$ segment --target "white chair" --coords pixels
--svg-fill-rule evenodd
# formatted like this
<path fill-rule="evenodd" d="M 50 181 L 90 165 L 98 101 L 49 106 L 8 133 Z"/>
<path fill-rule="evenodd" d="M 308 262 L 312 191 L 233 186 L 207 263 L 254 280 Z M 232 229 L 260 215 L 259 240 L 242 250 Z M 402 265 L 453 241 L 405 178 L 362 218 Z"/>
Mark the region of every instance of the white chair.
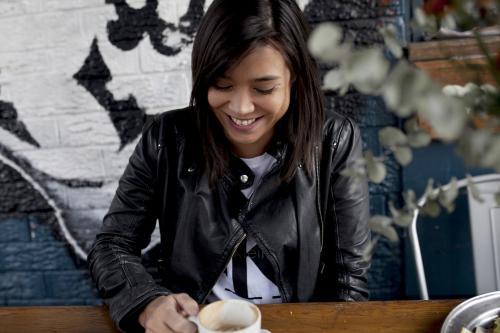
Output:
<path fill-rule="evenodd" d="M 484 201 L 481 203 L 473 198 L 469 189 L 468 192 L 469 215 L 472 240 L 475 282 L 477 294 L 500 290 L 500 208 L 495 201 L 495 193 L 499 191 L 500 187 L 500 174 L 490 174 L 472 177 L 474 182 L 480 193 L 481 197 Z M 419 289 L 421 299 L 428 300 L 429 298 L 425 274 L 418 236 L 417 229 L 418 209 L 416 209 L 409 230 L 409 237 L 415 261 Z M 467 187 L 467 179 L 462 179 L 457 182 L 457 188 Z M 424 196 L 418 202 L 418 206 L 423 206 L 426 201 Z M 437 193 L 439 188 L 433 190 Z M 448 185 L 442 188 L 446 189 Z"/>

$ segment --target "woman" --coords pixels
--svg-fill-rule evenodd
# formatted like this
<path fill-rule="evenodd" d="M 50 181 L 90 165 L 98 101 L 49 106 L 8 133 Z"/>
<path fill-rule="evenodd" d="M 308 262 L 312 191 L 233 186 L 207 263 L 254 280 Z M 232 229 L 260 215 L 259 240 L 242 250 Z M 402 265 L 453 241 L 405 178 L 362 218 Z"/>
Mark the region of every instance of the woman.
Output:
<path fill-rule="evenodd" d="M 196 329 L 185 317 L 198 312 L 198 304 L 224 298 L 241 298 L 260 303 L 330 300 L 363 300 L 367 298 L 366 274 L 369 264 L 362 258 L 369 241 L 367 183 L 354 186 L 351 180 L 339 173 L 351 162 L 361 156 L 361 140 L 359 130 L 351 120 L 337 114 L 324 112 L 316 64 L 306 50 L 308 31 L 301 11 L 293 0 L 214 0 L 200 23 L 192 54 L 193 87 L 190 108 L 163 113 L 144 129 L 142 138 L 131 157 L 89 257 L 91 273 L 115 323 L 125 332 L 145 328 L 149 332 L 190 332 Z M 161 230 L 161 283 L 156 283 L 140 263 L 140 251 L 147 246 L 157 219 Z"/>

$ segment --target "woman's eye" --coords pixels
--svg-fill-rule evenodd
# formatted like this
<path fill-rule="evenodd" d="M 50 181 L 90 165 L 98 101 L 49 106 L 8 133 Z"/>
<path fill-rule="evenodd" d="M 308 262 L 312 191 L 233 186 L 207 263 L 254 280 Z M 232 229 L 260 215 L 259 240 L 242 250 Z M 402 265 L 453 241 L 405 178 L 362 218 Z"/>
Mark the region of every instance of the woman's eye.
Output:
<path fill-rule="evenodd" d="M 215 84 L 213 85 L 215 89 L 223 91 L 228 90 L 231 88 L 231 85 Z"/>
<path fill-rule="evenodd" d="M 268 89 L 261 89 L 257 88 L 255 89 L 258 93 L 263 94 L 265 95 L 270 94 L 274 91 L 275 87 Z"/>

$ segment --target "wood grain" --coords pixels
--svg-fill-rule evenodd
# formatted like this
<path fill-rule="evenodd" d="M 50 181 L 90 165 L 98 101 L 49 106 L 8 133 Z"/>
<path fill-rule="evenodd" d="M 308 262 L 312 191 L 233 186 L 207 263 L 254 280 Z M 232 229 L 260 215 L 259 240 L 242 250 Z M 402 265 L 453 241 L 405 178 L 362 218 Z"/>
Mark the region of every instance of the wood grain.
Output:
<path fill-rule="evenodd" d="M 20 333 L 51 332 L 83 333 L 112 332 L 116 332 L 105 308 L 101 307 L 22 307 L 18 308 L 14 307 L 4 307 L 0 309 L 0 332 L 5 333 L 12 333 L 16 332 Z"/>
<path fill-rule="evenodd" d="M 394 333 L 417 332 L 428 333 L 439 332 L 440 326 L 451 309 L 462 300 L 437 300 L 435 301 L 403 301 L 331 303 L 305 303 L 264 305 L 260 306 L 263 318 L 262 327 L 269 330 L 273 333 L 324 332 L 375 332 Z M 5 333 L 31 332 L 76 333 L 96 333 L 117 332 L 109 319 L 107 310 L 103 307 L 0 307 L 0 332 Z"/>
<path fill-rule="evenodd" d="M 343 303 L 318 303 L 277 305 L 266 305 L 260 306 L 263 316 L 263 322 L 262 327 L 269 330 L 273 333 L 316 332 L 415 332 L 439 332 L 442 323 L 453 307 L 461 302 L 457 300 L 448 300 L 446 301 L 402 301 Z"/>
<path fill-rule="evenodd" d="M 486 64 L 486 59 L 480 50 L 474 37 L 457 39 L 433 41 L 411 43 L 409 46 L 409 59 L 417 67 L 423 70 L 427 73 L 434 79 L 444 85 L 451 84 L 456 84 L 463 85 L 468 82 L 487 83 L 494 84 L 495 82 Z M 485 45 L 494 58 L 500 50 L 500 36 L 485 36 L 484 41 Z"/>
<path fill-rule="evenodd" d="M 482 54 L 477 44 L 476 38 L 459 38 L 457 39 L 441 40 L 433 41 L 417 42 L 409 44 L 409 59 L 411 62 L 428 61 L 453 58 L 457 59 L 470 58 L 476 57 Z M 494 55 L 500 48 L 500 36 L 484 36 L 484 42 L 488 50 Z"/>

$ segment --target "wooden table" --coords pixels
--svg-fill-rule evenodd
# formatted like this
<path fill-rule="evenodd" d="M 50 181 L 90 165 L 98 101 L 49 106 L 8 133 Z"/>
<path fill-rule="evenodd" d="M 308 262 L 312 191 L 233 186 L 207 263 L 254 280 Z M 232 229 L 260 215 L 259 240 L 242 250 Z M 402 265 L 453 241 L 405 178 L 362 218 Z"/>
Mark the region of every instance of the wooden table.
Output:
<path fill-rule="evenodd" d="M 437 300 L 435 301 L 395 301 L 347 303 L 314 303 L 267 305 L 259 306 L 263 316 L 263 327 L 274 333 L 285 333 L 305 332 L 309 333 L 322 332 L 382 332 L 386 333 L 399 332 L 419 332 L 426 333 L 439 332 L 441 325 L 450 310 L 462 300 Z M 95 333 L 115 332 L 106 309 L 102 307 L 2 307 L 0 311 L 0 333 L 42 332 Z"/>

